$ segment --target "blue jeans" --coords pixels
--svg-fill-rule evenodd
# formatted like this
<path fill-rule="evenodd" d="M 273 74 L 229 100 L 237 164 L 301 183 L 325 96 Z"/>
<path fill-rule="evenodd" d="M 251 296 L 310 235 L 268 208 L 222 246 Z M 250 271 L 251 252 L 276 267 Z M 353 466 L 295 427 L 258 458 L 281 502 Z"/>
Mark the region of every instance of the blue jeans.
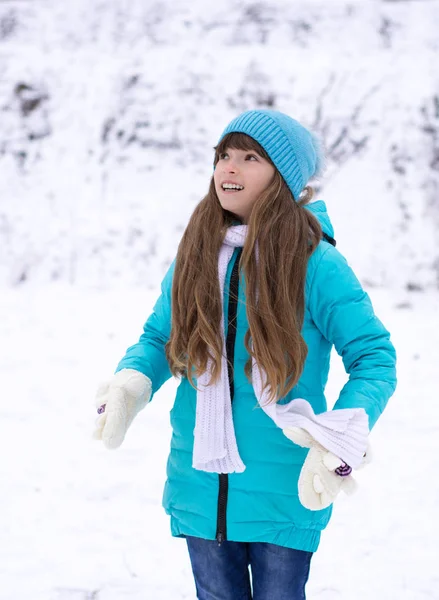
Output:
<path fill-rule="evenodd" d="M 253 600 L 305 600 L 305 585 L 309 577 L 310 563 L 313 553 L 260 542 L 241 542 L 225 541 L 219 546 L 217 541 L 187 536 L 187 542 L 197 593 L 198 600 Z M 249 567 L 250 567 L 252 583 L 250 583 Z"/>

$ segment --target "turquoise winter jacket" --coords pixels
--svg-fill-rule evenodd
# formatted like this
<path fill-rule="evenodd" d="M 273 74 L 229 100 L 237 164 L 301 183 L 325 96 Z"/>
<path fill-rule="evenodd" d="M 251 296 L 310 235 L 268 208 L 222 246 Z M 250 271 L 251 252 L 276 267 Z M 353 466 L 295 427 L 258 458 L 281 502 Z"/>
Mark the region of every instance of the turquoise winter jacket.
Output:
<path fill-rule="evenodd" d="M 267 542 L 287 547 L 314 552 L 319 544 L 321 533 L 330 519 L 332 507 L 318 511 L 310 511 L 302 506 L 298 497 L 298 481 L 301 468 L 308 451 L 290 441 L 257 404 L 252 385 L 245 376 L 244 366 L 249 357 L 244 345 L 244 337 L 248 327 L 245 306 L 245 285 L 238 278 L 239 259 L 242 249 L 236 248 L 228 267 L 224 290 L 225 333 L 227 354 L 234 368 L 230 381 L 234 424 L 239 453 L 246 467 L 244 473 L 216 474 L 197 470 L 192 467 L 193 433 L 195 425 L 196 393 L 186 378 L 180 380 L 170 418 L 173 432 L 167 467 L 167 477 L 163 497 L 163 505 L 170 518 L 172 535 L 178 537 L 189 535 L 209 539 L 254 542 Z M 389 333 L 375 315 L 369 298 L 343 256 L 333 245 L 323 239 L 308 261 L 305 294 L 306 306 L 302 334 L 309 350 L 300 381 L 281 402 L 286 402 L 298 397 L 308 400 L 317 414 L 328 409 L 324 392 L 328 376 L 332 344 L 341 356 L 349 377 L 332 409 L 363 407 L 369 416 L 369 430 L 374 426 L 396 387 L 396 357 Z M 160 296 L 138 342 L 129 348 L 115 371 L 131 367 L 151 378 L 153 395 L 171 375 L 164 350 L 171 328 L 171 295 L 174 261 L 163 279 Z M 305 206 L 319 219 L 325 234 L 333 239 L 334 233 L 323 200 Z"/>

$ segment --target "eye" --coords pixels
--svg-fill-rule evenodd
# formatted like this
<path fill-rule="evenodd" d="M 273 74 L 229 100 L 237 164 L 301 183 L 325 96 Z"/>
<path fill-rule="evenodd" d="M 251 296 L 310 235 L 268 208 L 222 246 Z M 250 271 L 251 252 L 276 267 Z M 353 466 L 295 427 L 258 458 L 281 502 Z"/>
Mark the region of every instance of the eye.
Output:
<path fill-rule="evenodd" d="M 223 157 L 228 157 L 228 153 L 226 152 L 220 153 L 218 159 L 221 160 L 225 158 Z M 252 154 L 247 154 L 245 158 L 247 160 L 248 158 L 252 158 L 257 161 L 258 160 L 256 155 Z"/>

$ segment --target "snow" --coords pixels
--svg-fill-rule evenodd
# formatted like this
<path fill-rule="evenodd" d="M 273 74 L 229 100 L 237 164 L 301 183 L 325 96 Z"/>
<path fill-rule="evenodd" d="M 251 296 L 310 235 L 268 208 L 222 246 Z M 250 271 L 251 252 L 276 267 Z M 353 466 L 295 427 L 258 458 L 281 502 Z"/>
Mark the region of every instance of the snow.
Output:
<path fill-rule="evenodd" d="M 112 373 L 125 348 L 137 339 L 158 293 L 128 289 L 116 292 L 89 290 L 60 285 L 33 288 L 31 296 L 18 289 L 7 289 L 0 298 L 2 319 L 0 364 L 5 400 L 1 403 L 0 480 L 4 482 L 1 504 L 0 597 L 4 600 L 68 600 L 129 598 L 133 600 L 195 598 L 195 594 L 185 541 L 171 537 L 168 519 L 160 504 L 171 432 L 169 418 L 177 381 L 170 379 L 159 391 L 151 404 L 136 418 L 121 448 L 110 452 L 91 437 L 95 415 L 94 392 L 101 380 Z M 390 331 L 398 352 L 399 387 L 371 434 L 375 460 L 356 476 L 361 487 L 354 497 L 338 497 L 332 519 L 313 558 L 308 590 L 309 600 L 369 600 L 374 597 L 389 600 L 420 600 L 439 596 L 437 503 L 439 495 L 435 449 L 439 420 L 439 404 L 433 400 L 437 392 L 437 337 L 431 333 L 439 331 L 439 302 L 436 294 L 412 292 L 403 297 L 384 290 L 369 291 L 377 313 Z M 347 378 L 340 358 L 334 353 L 326 397 L 331 404 Z"/>
<path fill-rule="evenodd" d="M 0 600 L 177 600 L 196 597 L 185 541 L 171 537 L 161 498 L 171 433 L 169 419 L 177 382 L 170 379 L 133 424 L 121 449 L 109 451 L 91 438 L 95 413 L 94 394 L 100 380 L 110 377 L 126 348 L 137 340 L 159 292 L 159 284 L 178 247 L 181 235 L 197 202 L 206 194 L 212 171 L 213 147 L 227 122 L 243 109 L 271 106 L 294 116 L 321 134 L 328 152 L 327 176 L 314 184 L 328 207 L 338 245 L 370 294 L 378 315 L 391 333 L 398 355 L 399 387 L 372 433 L 375 461 L 357 475 L 360 487 L 354 498 L 340 497 L 311 566 L 308 600 L 418 600 L 439 598 L 437 439 L 439 420 L 437 352 L 439 324 L 439 103 L 437 85 L 439 1 L 435 0 L 272 1 L 228 0 L 216 5 L 190 0 L 172 2 L 78 0 L 74 2 L 1 0 L 0 7 L 0 378 L 4 394 L 0 407 L 0 540 Z M 331 406 L 347 378 L 340 359 L 335 353 L 326 394 Z"/>
<path fill-rule="evenodd" d="M 128 2 L 76 0 L 67 5 L 50 0 L 37 4 L 11 0 L 0 2 L 0 240 L 0 286 L 59 281 L 87 286 L 145 285 L 154 290 L 174 255 L 181 233 L 197 202 L 205 195 L 212 172 L 212 150 L 227 122 L 243 109 L 269 106 L 291 114 L 321 135 L 329 157 L 326 177 L 317 183 L 319 197 L 329 201 L 338 239 L 344 247 L 357 249 L 351 260 L 363 281 L 375 287 L 437 289 L 439 278 L 439 119 L 437 73 L 439 1 L 435 0 L 304 2 L 277 0 L 268 4 L 246 0 L 226 0 L 217 7 L 187 0 L 172 3 L 135 1 Z"/>

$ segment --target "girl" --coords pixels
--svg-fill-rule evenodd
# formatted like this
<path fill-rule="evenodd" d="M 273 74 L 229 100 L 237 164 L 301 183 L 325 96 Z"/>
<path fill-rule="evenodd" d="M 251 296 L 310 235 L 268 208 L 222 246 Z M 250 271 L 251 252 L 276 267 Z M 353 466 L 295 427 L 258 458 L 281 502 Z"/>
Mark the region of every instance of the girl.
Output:
<path fill-rule="evenodd" d="M 304 600 L 311 559 L 331 515 L 332 503 L 340 489 L 353 490 L 352 467 L 361 467 L 369 433 L 396 387 L 395 352 L 389 333 L 375 315 L 369 298 L 341 253 L 335 247 L 334 232 L 323 201 L 311 203 L 312 189 L 305 184 L 322 170 L 322 152 L 317 138 L 291 117 L 273 110 L 249 110 L 236 117 L 223 132 L 215 149 L 214 170 L 207 196 L 196 207 L 180 243 L 177 255 L 162 282 L 161 294 L 138 342 L 128 349 L 111 380 L 99 388 L 97 396 L 98 418 L 95 436 L 109 448 L 119 447 L 134 417 L 171 375 L 181 378 L 171 416 L 173 432 L 162 505 L 170 516 L 171 535 L 186 539 L 199 600 Z M 332 344 L 342 357 L 349 378 L 331 411 L 327 411 L 325 392 Z"/>

